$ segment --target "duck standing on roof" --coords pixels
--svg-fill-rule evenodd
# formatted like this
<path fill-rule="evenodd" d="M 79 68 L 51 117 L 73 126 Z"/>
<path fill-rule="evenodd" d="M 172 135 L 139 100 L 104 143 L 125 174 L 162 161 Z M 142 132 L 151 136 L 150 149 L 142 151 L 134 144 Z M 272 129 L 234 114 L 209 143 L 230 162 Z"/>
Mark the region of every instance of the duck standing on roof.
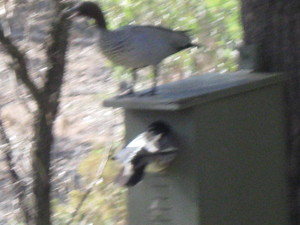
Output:
<path fill-rule="evenodd" d="M 165 58 L 184 49 L 192 47 L 197 47 L 198 45 L 191 43 L 190 37 L 187 35 L 186 31 L 177 31 L 157 26 L 144 26 L 128 25 L 115 30 L 109 30 L 103 13 L 96 3 L 86 1 L 78 4 L 69 10 L 69 13 L 76 13 L 76 15 L 88 17 L 94 19 L 100 32 L 100 48 L 103 54 L 111 61 L 117 65 L 121 65 L 132 70 L 132 83 L 126 95 L 134 95 L 134 88 L 137 78 L 137 69 L 152 65 L 154 74 L 152 87 L 148 94 L 153 95 L 156 93 L 156 88 L 158 72 L 158 64 Z"/>

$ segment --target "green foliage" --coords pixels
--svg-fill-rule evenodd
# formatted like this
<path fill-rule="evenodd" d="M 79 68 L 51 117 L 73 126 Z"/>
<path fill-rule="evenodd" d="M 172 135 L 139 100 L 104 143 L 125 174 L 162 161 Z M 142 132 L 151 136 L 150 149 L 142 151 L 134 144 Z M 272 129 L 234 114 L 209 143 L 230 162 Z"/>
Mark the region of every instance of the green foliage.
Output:
<path fill-rule="evenodd" d="M 241 29 L 239 15 L 239 0 L 191 0 L 187 1 L 179 0 L 154 0 L 150 1 L 136 0 L 95 0 L 100 4 L 104 11 L 110 28 L 114 29 L 124 25 L 133 24 L 147 24 L 163 26 L 181 30 L 189 30 L 193 38 L 194 42 L 201 44 L 203 47 L 199 49 L 186 50 L 168 58 L 162 70 L 163 76 L 176 76 L 180 78 L 195 74 L 200 74 L 204 72 L 213 71 L 225 72 L 235 70 L 237 67 L 236 60 L 237 52 L 236 48 L 240 41 L 242 32 Z M 115 75 L 120 80 L 120 74 L 124 74 L 124 70 L 120 69 L 115 69 Z"/>
<path fill-rule="evenodd" d="M 125 199 L 126 189 L 116 187 L 112 182 L 113 178 L 118 170 L 112 161 L 108 161 L 103 174 L 103 179 L 99 180 L 92 190 L 76 215 L 73 224 L 113 225 L 124 225 L 126 214 Z M 54 207 L 54 225 L 64 225 L 70 220 L 72 213 L 76 208 L 86 192 L 86 187 L 97 179 L 97 175 L 98 167 L 103 159 L 103 149 L 99 149 L 91 152 L 85 160 L 83 160 L 78 169 L 79 173 L 82 177 L 83 189 L 77 189 L 70 192 L 66 203 L 62 203 L 55 199 L 52 203 Z"/>

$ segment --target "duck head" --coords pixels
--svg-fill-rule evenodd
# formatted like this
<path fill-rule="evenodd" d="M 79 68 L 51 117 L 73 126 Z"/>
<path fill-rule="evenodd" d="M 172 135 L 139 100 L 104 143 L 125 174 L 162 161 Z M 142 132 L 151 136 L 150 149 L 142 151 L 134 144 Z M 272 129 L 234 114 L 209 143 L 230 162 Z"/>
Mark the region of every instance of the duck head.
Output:
<path fill-rule="evenodd" d="M 147 130 L 152 133 L 156 135 L 160 134 L 165 135 L 167 135 L 170 131 L 170 130 L 169 126 L 165 123 L 161 121 L 156 121 L 149 125 L 148 129 Z"/>
<path fill-rule="evenodd" d="M 103 29 L 107 29 L 105 18 L 100 8 L 96 3 L 88 1 L 87 1 L 76 4 L 75 6 L 68 10 L 68 13 L 72 14 L 75 16 L 82 16 L 94 19 L 99 28 Z"/>

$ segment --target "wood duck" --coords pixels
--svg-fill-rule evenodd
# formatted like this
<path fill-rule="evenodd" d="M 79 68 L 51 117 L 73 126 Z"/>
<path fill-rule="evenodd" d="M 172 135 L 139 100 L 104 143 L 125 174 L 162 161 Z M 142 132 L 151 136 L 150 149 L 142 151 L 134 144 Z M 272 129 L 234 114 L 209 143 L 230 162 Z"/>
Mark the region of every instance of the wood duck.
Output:
<path fill-rule="evenodd" d="M 146 167 L 152 166 L 157 171 L 150 171 L 153 172 L 158 172 L 165 169 L 173 160 L 175 158 L 177 151 L 176 142 L 174 137 L 168 125 L 161 121 L 156 121 L 148 126 L 147 130 L 139 135 L 135 138 L 112 158 L 121 164 L 122 168 L 119 174 L 115 179 L 115 183 L 121 186 L 133 186 L 140 182 L 143 178 Z"/>
<path fill-rule="evenodd" d="M 79 16 L 85 16 L 94 19 L 100 32 L 100 48 L 102 52 L 109 60 L 118 65 L 121 65 L 132 70 L 132 83 L 127 94 L 134 94 L 134 88 L 137 78 L 137 69 L 149 66 L 153 66 L 153 72 L 154 72 L 152 88 L 149 94 L 151 95 L 155 94 L 158 74 L 158 64 L 165 58 L 184 49 L 192 47 L 198 47 L 198 45 L 192 43 L 186 31 L 175 31 L 165 28 L 157 26 L 142 26 L 128 25 L 115 30 L 109 30 L 104 16 L 98 5 L 93 2 L 87 2 L 89 1 L 79 3 L 69 10 L 69 13 L 74 13 Z"/>

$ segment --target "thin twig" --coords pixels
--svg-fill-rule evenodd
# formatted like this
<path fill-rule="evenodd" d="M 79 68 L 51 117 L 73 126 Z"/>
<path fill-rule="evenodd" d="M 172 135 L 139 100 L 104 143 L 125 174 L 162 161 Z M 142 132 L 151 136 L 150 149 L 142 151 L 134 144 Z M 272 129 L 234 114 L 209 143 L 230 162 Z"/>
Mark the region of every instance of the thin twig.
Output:
<path fill-rule="evenodd" d="M 12 183 L 13 183 L 15 192 L 18 199 L 19 205 L 23 214 L 24 219 L 26 223 L 26 224 L 30 224 L 32 220 L 32 216 L 29 209 L 26 204 L 26 186 L 17 172 L 15 168 L 16 168 L 12 158 L 12 146 L 10 141 L 7 135 L 1 119 L 0 117 L 0 149 L 2 149 L 3 153 L 4 154 L 6 163 L 8 167 Z"/>
<path fill-rule="evenodd" d="M 11 35 L 12 33 L 12 28 L 9 22 L 9 13 L 10 13 L 8 9 L 8 0 L 4 0 L 4 19 L 3 24 L 6 23 L 7 25 L 5 29 L 7 34 Z M 30 108 L 26 102 L 24 98 L 21 98 L 21 93 L 19 87 L 20 83 L 17 77 L 15 84 L 15 93 L 17 98 L 23 105 L 25 109 L 28 113 L 32 113 L 31 109 Z M 10 69 L 14 69 L 13 66 L 14 65 L 8 64 L 8 66 Z"/>
<path fill-rule="evenodd" d="M 98 168 L 97 177 L 89 186 L 84 193 L 80 201 L 71 215 L 71 219 L 65 224 L 68 225 L 72 224 L 77 214 L 81 208 L 87 198 L 97 184 L 102 181 L 103 177 L 103 173 L 106 165 L 109 159 L 110 153 L 112 151 L 113 147 L 111 146 L 107 151 L 102 154 L 104 154 L 104 158 L 101 162 Z"/>
<path fill-rule="evenodd" d="M 33 97 L 39 105 L 43 103 L 42 96 L 39 89 L 34 82 L 30 79 L 27 66 L 26 54 L 20 51 L 18 47 L 14 44 L 10 38 L 4 35 L 4 32 L 2 27 L 0 23 L 0 42 L 4 48 L 6 52 L 10 55 L 13 61 L 14 69 L 15 72 L 18 79 L 20 79 L 29 90 Z"/>

